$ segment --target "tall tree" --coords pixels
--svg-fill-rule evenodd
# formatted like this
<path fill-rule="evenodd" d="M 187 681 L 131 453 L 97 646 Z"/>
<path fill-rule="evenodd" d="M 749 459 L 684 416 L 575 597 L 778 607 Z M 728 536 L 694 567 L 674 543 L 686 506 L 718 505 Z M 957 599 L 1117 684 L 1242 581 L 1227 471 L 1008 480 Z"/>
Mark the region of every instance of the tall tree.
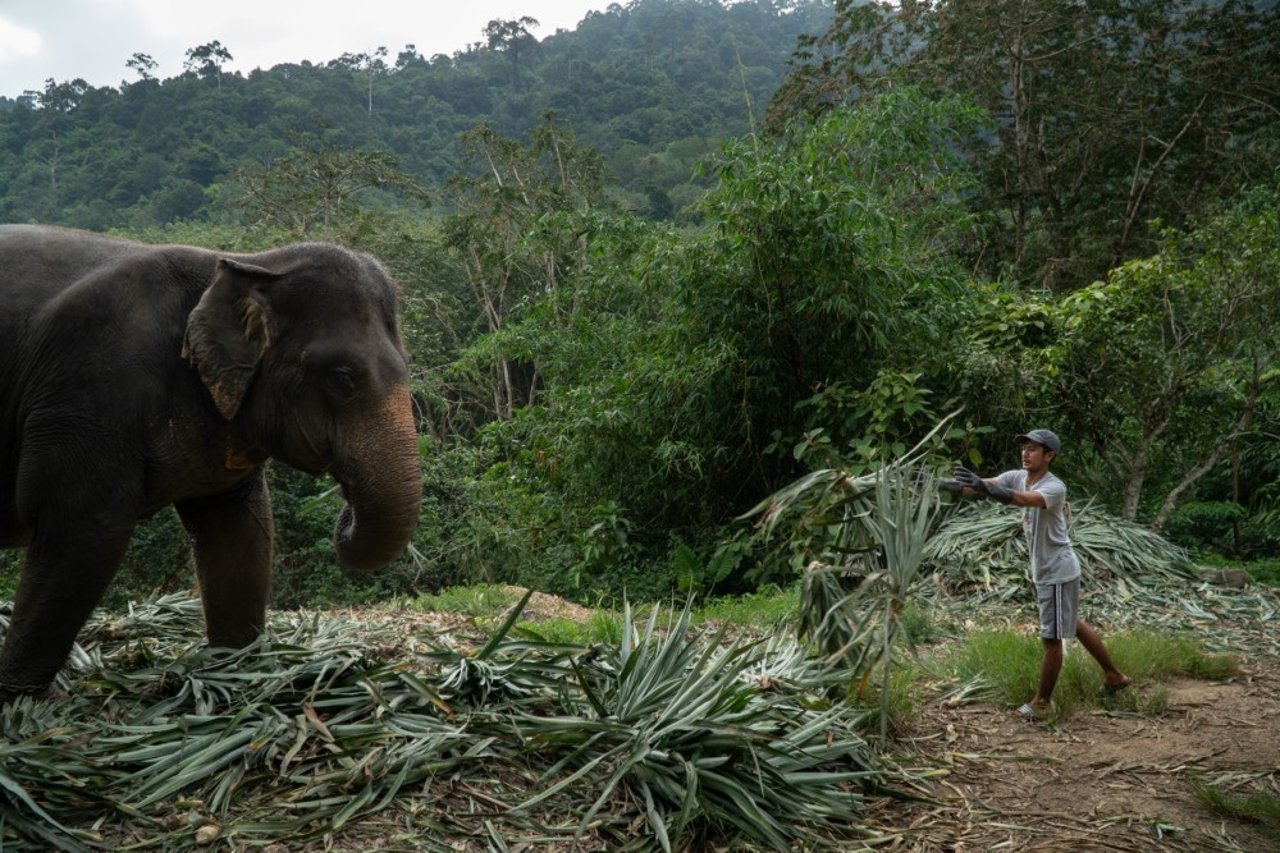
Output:
<path fill-rule="evenodd" d="M 698 282 L 699 300 L 712 300 L 689 318 L 695 326 L 707 325 L 706 336 L 729 340 L 742 358 L 737 429 L 767 488 L 776 488 L 796 472 L 793 450 L 814 438 L 854 464 L 854 456 L 884 449 L 860 446 L 880 414 L 867 390 L 894 384 L 882 397 L 915 406 L 914 381 L 944 368 L 949 359 L 947 342 L 966 301 L 954 257 L 973 232 L 962 202 L 975 185 L 959 154 L 963 142 L 984 129 L 978 112 L 958 98 L 932 100 L 909 86 L 866 99 L 859 107 L 833 111 L 812 125 L 798 125 L 769 145 L 737 141 L 715 168 L 720 181 L 708 207 L 720 238 L 714 245 L 730 275 Z"/>
<path fill-rule="evenodd" d="M 49 111 L 53 114 L 61 114 L 70 113 L 78 107 L 90 88 L 88 83 L 80 78 L 59 83 L 52 78 L 47 78 L 44 91 L 39 94 L 38 104 L 41 109 Z"/>
<path fill-rule="evenodd" d="M 135 71 L 138 75 L 141 81 L 146 81 L 153 80 L 154 76 L 152 72 L 157 68 L 157 63 L 149 54 L 140 53 L 134 53 L 126 63 L 126 67 Z"/>
<path fill-rule="evenodd" d="M 518 19 L 507 20 L 495 19 L 489 21 L 483 30 L 488 48 L 504 53 L 510 58 L 512 66 L 512 89 L 517 88 L 519 80 L 519 66 L 521 55 L 538 43 L 528 28 L 538 26 L 540 22 L 529 16 L 523 16 Z"/>
<path fill-rule="evenodd" d="M 463 142 L 469 169 L 451 181 L 447 194 L 454 211 L 445 224 L 446 240 L 463 259 L 469 284 L 482 315 L 485 333 L 501 333 L 515 304 L 556 293 L 557 284 L 579 243 L 576 233 L 557 227 L 556 214 L 584 209 L 603 200 L 603 177 L 598 154 L 576 142 L 568 131 L 546 115 L 526 144 L 500 135 L 486 122 L 464 135 Z M 486 362 L 492 380 L 488 385 L 488 416 L 508 420 L 520 404 L 528 402 L 536 392 L 537 373 L 522 372 L 514 359 L 500 349 L 477 354 Z"/>
<path fill-rule="evenodd" d="M 384 46 L 380 46 L 371 53 L 345 53 L 336 60 L 329 63 L 331 67 L 340 67 L 364 74 L 366 78 L 367 98 L 367 110 L 370 117 L 373 112 L 373 85 L 375 77 L 382 76 L 388 72 L 388 67 L 385 60 L 389 50 Z"/>
<path fill-rule="evenodd" d="M 394 191 L 416 201 L 426 201 L 426 191 L 419 183 L 398 168 L 394 157 L 385 151 L 355 150 L 294 136 L 294 150 L 264 166 L 239 169 L 234 174 L 243 192 L 236 204 L 254 222 L 274 228 L 293 239 L 337 239 L 345 234 L 354 234 L 369 209 L 360 203 L 362 196 L 373 191 Z"/>
<path fill-rule="evenodd" d="M 206 78 L 212 77 L 216 79 L 219 91 L 221 87 L 222 68 L 224 64 L 233 60 L 232 54 L 217 40 L 187 50 L 185 56 L 184 69 Z"/>
<path fill-rule="evenodd" d="M 744 139 L 727 146 L 711 171 L 716 184 L 705 206 L 706 227 L 683 232 L 598 211 L 526 215 L 525 186 L 505 164 L 484 179 L 482 200 L 505 214 L 479 220 L 484 249 L 506 307 L 500 331 L 483 337 L 475 351 L 537 368 L 539 382 L 534 400 L 517 399 L 512 417 L 486 430 L 501 458 L 502 479 L 539 492 L 539 499 L 522 502 L 527 530 L 550 527 L 539 511 L 576 525 L 575 543 L 592 572 L 626 560 L 667 559 L 678 541 L 711 558 L 710 540 L 742 512 L 810 466 L 828 463 L 827 451 L 855 464 L 930 430 L 945 399 L 930 398 L 929 386 L 952 360 L 967 296 L 952 253 L 971 228 L 962 200 L 972 187 L 955 142 L 982 129 L 975 110 L 954 99 L 934 103 L 913 90 L 901 90 L 856 110 L 839 110 L 814 127 L 797 127 L 783 139 Z M 727 557 L 710 574 L 726 578 L 736 563 Z M 566 248 L 553 256 L 544 251 L 550 236 Z"/>

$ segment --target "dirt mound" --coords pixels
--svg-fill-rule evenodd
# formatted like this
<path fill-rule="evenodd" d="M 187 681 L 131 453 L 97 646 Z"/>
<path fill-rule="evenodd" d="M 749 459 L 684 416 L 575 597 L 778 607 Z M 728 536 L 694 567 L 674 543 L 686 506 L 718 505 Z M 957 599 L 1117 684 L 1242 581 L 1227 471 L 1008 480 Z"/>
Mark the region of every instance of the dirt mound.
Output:
<path fill-rule="evenodd" d="M 549 618 L 565 618 L 579 622 L 584 622 L 591 617 L 594 611 L 588 608 L 559 597 L 535 591 L 530 598 L 522 614 L 524 618 L 536 621 Z M 527 592 L 526 588 L 508 585 L 502 588 L 508 592 L 517 600 Z"/>

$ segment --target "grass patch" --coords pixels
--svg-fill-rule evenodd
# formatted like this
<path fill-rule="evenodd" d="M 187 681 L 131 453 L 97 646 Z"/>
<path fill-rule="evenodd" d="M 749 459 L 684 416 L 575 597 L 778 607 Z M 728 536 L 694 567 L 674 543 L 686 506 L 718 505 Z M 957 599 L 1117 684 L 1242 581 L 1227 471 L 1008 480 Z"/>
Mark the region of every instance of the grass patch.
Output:
<path fill-rule="evenodd" d="M 1280 587 L 1280 558 L 1269 558 L 1244 564 L 1244 568 L 1248 571 L 1253 581 L 1260 584 L 1275 587 Z"/>
<path fill-rule="evenodd" d="M 799 607 L 799 588 L 784 589 L 769 587 L 753 593 L 708 600 L 690 614 L 693 624 L 723 626 L 735 631 L 754 633 L 779 631 L 794 623 Z M 563 616 L 518 621 L 514 631 L 529 639 L 556 644 L 583 645 L 614 641 L 622 630 L 622 617 L 608 608 L 599 608 L 583 623 Z M 499 617 L 518 600 L 519 595 L 510 588 L 491 583 L 448 588 L 436 594 L 423 594 L 415 599 L 411 606 L 418 610 L 462 615 L 481 620 Z"/>
<path fill-rule="evenodd" d="M 913 644 L 923 645 L 935 642 L 941 637 L 942 631 L 937 620 L 938 612 L 936 608 L 909 602 L 904 608 L 901 615 L 902 626 Z"/>
<path fill-rule="evenodd" d="M 521 637 L 551 644 L 588 646 L 616 641 L 622 630 L 622 618 L 613 611 L 601 609 L 594 612 L 584 623 L 565 617 L 553 617 L 536 620 L 522 620 L 516 624 L 514 630 Z"/>
<path fill-rule="evenodd" d="M 524 639 L 555 645 L 590 645 L 615 641 L 622 629 L 622 619 L 620 615 L 608 609 L 596 609 L 583 623 L 568 617 L 554 616 L 518 620 L 513 627 L 514 632 Z M 517 588 L 488 584 L 448 588 L 437 594 L 424 594 L 415 599 L 411 606 L 419 610 L 468 616 L 482 623 L 504 616 L 521 597 Z"/>
<path fill-rule="evenodd" d="M 1187 677 L 1206 680 L 1223 679 L 1239 672 L 1239 661 L 1235 655 L 1210 653 L 1191 637 L 1149 630 L 1138 630 L 1118 633 L 1104 639 L 1117 667 L 1139 681 L 1157 680 L 1174 677 Z"/>
<path fill-rule="evenodd" d="M 874 713 L 868 717 L 868 723 L 879 723 L 879 715 L 883 713 L 887 722 L 887 735 L 895 737 L 907 731 L 917 717 L 924 698 L 924 682 L 926 675 L 918 664 L 904 662 L 895 665 L 889 681 L 887 700 L 883 694 L 884 682 L 882 673 L 874 673 L 864 687 L 857 681 L 851 682 L 845 700 L 851 705 Z M 868 735 L 874 736 L 879 733 L 868 731 Z"/>
<path fill-rule="evenodd" d="M 986 630 L 973 633 L 966 638 L 955 660 L 956 675 L 963 681 L 981 681 L 985 687 L 984 691 L 994 702 L 1017 707 L 1036 692 L 1041 656 L 1041 645 L 1038 639 L 1010 630 Z M 1072 655 L 1064 665 L 1064 673 L 1074 662 Z"/>
<path fill-rule="evenodd" d="M 1043 644 L 1038 637 L 1009 630 L 978 631 L 967 638 L 955 658 L 954 671 L 959 680 L 980 682 L 989 698 L 1000 704 L 1018 706 L 1037 691 Z M 1141 686 L 1172 677 L 1186 677 L 1209 680 L 1224 678 L 1238 672 L 1238 661 L 1234 656 L 1210 653 L 1189 637 L 1144 630 L 1118 633 L 1103 638 L 1116 666 Z M 1161 687 L 1145 690 L 1130 689 L 1103 700 L 1096 694 L 1102 682 L 1102 671 L 1078 642 L 1069 643 L 1053 698 L 1059 718 L 1068 715 L 1076 706 L 1102 703 L 1109 707 L 1155 716 L 1167 712 L 1168 692 Z"/>
<path fill-rule="evenodd" d="M 1268 837 L 1280 839 L 1280 797 L 1270 792 L 1256 792 L 1241 794 L 1225 792 L 1220 787 L 1192 776 L 1189 782 L 1199 798 L 1209 809 L 1218 814 L 1247 821 L 1261 826 Z"/>
<path fill-rule="evenodd" d="M 720 598 L 708 601 L 694 611 L 693 620 L 697 625 L 710 623 L 743 629 L 772 630 L 789 623 L 793 625 L 799 612 L 799 588 L 794 586 L 785 590 L 774 587 L 763 589 L 754 593 Z"/>
<path fill-rule="evenodd" d="M 459 614 L 477 618 L 497 616 L 519 600 L 519 595 L 513 590 L 496 585 L 482 584 L 472 586 L 448 588 L 437 594 L 424 594 L 415 599 L 412 606 L 421 611 Z"/>

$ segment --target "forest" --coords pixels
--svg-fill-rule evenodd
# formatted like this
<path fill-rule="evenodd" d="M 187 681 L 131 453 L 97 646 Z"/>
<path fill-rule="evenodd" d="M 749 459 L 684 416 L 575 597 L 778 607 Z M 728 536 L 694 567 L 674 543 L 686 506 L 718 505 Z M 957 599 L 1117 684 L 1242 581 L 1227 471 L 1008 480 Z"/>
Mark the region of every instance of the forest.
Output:
<path fill-rule="evenodd" d="M 412 45 L 240 73 L 224 72 L 236 45 L 192 45 L 182 74 L 162 79 L 147 53 L 123 57 L 119 88 L 63 80 L 0 102 L 0 217 L 239 253 L 316 239 L 375 254 L 399 286 L 424 491 L 415 535 L 403 556 L 373 575 L 343 568 L 330 540 L 342 499 L 334 482 L 273 463 L 268 472 L 276 528 L 271 623 L 256 643 L 235 652 L 204 647 L 187 536 L 171 508 L 138 526 L 121 571 L 58 680 L 61 698 L 0 706 L 0 838 L 24 849 L 569 849 L 663 850 L 1264 849 L 1280 838 L 1276 616 L 1280 609 L 1280 4 L 1272 0 L 737 0 L 627 0 L 539 41 L 531 18 L 494 21 L 454 55 L 421 56 Z M 1037 689 L 1041 657 L 1021 517 L 995 502 L 944 497 L 939 483 L 962 464 L 988 477 L 1019 465 L 1016 436 L 1038 426 L 1062 436 L 1053 471 L 1069 485 L 1071 536 L 1084 568 L 1088 611 L 1131 683 L 1108 689 L 1088 656 L 1072 651 L 1046 715 L 1009 713 Z M 0 598 L 11 597 L 23 555 L 0 550 Z"/>

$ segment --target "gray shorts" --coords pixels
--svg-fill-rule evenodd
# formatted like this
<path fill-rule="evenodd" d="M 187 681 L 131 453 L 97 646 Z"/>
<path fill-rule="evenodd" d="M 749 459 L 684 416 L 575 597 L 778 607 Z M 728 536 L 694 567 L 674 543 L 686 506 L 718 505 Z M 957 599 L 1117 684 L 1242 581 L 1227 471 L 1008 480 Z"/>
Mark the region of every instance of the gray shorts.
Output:
<path fill-rule="evenodd" d="M 1039 607 L 1040 636 L 1044 639 L 1069 639 L 1075 637 L 1080 587 L 1080 579 L 1078 577 L 1072 580 L 1060 583 L 1036 584 Z"/>

